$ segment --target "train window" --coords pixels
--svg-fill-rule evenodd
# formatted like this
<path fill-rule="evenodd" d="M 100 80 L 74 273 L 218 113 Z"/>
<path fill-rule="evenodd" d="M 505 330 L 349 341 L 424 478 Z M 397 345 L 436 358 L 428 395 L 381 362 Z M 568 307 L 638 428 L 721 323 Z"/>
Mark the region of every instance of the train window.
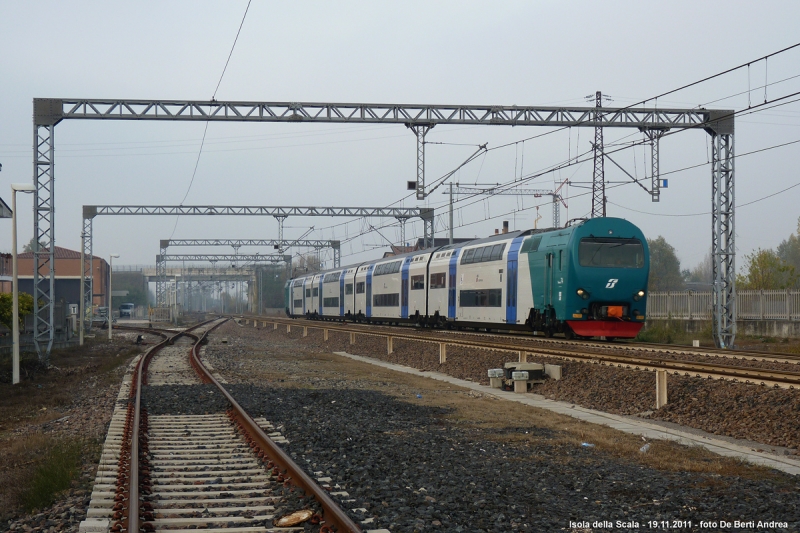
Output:
<path fill-rule="evenodd" d="M 403 261 L 397 261 L 392 263 L 387 263 L 379 265 L 375 269 L 373 275 L 377 276 L 382 275 L 391 274 L 399 272 Z"/>
<path fill-rule="evenodd" d="M 464 290 L 460 291 L 460 307 L 502 307 L 502 289 L 485 289 L 483 290 Z"/>
<path fill-rule="evenodd" d="M 365 292 L 365 282 L 357 282 L 356 285 L 356 294 L 361 294 Z"/>
<path fill-rule="evenodd" d="M 467 264 L 472 263 L 472 258 L 474 257 L 475 253 L 475 249 L 470 249 L 465 252 L 463 257 L 462 258 L 461 264 Z"/>
<path fill-rule="evenodd" d="M 487 249 L 491 257 L 491 247 L 483 247 L 475 250 L 475 253 L 472 259 L 471 263 L 478 263 L 484 261 L 484 255 Z"/>
<path fill-rule="evenodd" d="M 521 250 L 522 253 L 532 252 L 536 252 L 538 249 L 542 239 L 542 235 L 538 235 L 532 237 L 525 242 L 522 247 Z"/>
<path fill-rule="evenodd" d="M 582 238 L 579 244 L 579 265 L 589 267 L 644 268 L 644 249 L 640 240 L 633 238 L 629 239 L 619 238 L 592 238 Z"/>
<path fill-rule="evenodd" d="M 313 289 L 313 296 L 316 297 L 319 295 L 319 289 L 320 288 L 316 287 L 314 288 Z"/>
<path fill-rule="evenodd" d="M 419 290 L 424 289 L 424 275 L 419 275 L 415 276 L 411 276 L 410 280 L 411 282 L 411 290 Z"/>
<path fill-rule="evenodd" d="M 302 308 L 303 303 L 302 300 L 303 299 L 295 299 L 293 302 L 295 308 Z"/>
<path fill-rule="evenodd" d="M 563 268 L 563 250 L 559 250 L 558 261 L 558 268 L 560 272 Z"/>
<path fill-rule="evenodd" d="M 394 307 L 399 306 L 399 293 L 394 293 L 390 294 L 377 294 L 373 296 L 373 306 L 378 307 Z"/>
<path fill-rule="evenodd" d="M 446 273 L 432 273 L 430 276 L 429 288 L 431 289 L 446 288 Z"/>
<path fill-rule="evenodd" d="M 491 258 L 492 261 L 502 259 L 503 254 L 505 247 L 505 243 L 501 244 L 494 245 L 492 249 Z"/>
<path fill-rule="evenodd" d="M 333 272 L 335 273 L 330 273 L 325 275 L 323 281 L 325 283 L 333 282 L 338 281 L 341 273 L 339 272 Z"/>
<path fill-rule="evenodd" d="M 339 298 L 337 297 L 327 297 L 323 299 L 323 307 L 339 307 Z"/>
<path fill-rule="evenodd" d="M 353 284 L 345 284 L 345 293 L 346 295 L 350 295 L 353 294 Z"/>
<path fill-rule="evenodd" d="M 306 289 L 306 293 L 305 295 L 306 297 L 310 297 L 311 295 L 311 289 Z"/>

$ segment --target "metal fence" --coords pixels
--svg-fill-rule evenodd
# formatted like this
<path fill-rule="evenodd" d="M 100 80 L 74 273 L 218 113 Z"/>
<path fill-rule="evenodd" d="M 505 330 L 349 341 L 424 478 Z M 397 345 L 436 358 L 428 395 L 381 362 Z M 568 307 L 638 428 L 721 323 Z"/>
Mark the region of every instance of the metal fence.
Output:
<path fill-rule="evenodd" d="M 736 292 L 736 316 L 738 320 L 785 320 L 796 321 L 800 320 L 800 291 L 794 290 L 744 290 Z M 712 319 L 712 293 L 708 291 L 669 291 L 667 292 L 651 292 L 648 298 L 647 313 L 648 318 L 659 319 L 667 318 L 689 320 L 693 319 L 708 320 Z"/>

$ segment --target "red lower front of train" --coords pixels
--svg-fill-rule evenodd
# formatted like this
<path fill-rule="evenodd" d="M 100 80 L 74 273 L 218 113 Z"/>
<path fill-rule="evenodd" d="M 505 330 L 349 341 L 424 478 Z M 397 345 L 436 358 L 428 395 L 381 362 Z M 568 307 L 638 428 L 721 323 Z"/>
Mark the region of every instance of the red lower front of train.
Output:
<path fill-rule="evenodd" d="M 643 326 L 643 322 L 600 320 L 584 320 L 582 321 L 567 321 L 567 323 L 575 334 L 586 337 L 595 337 L 600 336 L 620 338 L 631 338 L 635 337 Z"/>

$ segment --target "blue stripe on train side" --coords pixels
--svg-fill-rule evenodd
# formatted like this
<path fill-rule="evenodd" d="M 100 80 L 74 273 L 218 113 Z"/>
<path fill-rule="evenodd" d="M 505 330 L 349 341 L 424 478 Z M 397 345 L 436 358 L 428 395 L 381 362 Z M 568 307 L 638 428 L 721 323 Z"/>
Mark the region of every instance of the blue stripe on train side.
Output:
<path fill-rule="evenodd" d="M 458 256 L 461 249 L 455 249 L 450 259 L 449 266 L 448 296 L 448 309 L 447 318 L 456 318 L 456 280 Z"/>
<path fill-rule="evenodd" d="M 409 272 L 411 257 L 407 257 L 404 261 L 401 270 L 401 318 L 408 318 L 409 310 Z"/>
<path fill-rule="evenodd" d="M 345 280 L 346 270 L 340 273 L 340 280 L 339 278 L 340 286 L 340 295 L 339 300 L 340 316 L 344 317 L 344 292 Z"/>
<path fill-rule="evenodd" d="M 366 317 L 371 317 L 372 309 L 372 273 L 375 265 L 369 265 L 367 269 L 366 284 Z"/>
<path fill-rule="evenodd" d="M 517 324 L 517 298 L 518 276 L 518 257 L 520 248 L 524 237 L 516 237 L 511 243 L 507 257 L 507 280 L 506 303 L 506 324 Z"/>

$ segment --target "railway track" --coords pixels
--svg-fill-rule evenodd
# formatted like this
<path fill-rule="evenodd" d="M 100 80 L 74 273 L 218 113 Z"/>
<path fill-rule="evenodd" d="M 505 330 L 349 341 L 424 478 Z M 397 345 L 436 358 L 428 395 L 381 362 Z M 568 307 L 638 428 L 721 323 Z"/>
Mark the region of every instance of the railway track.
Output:
<path fill-rule="evenodd" d="M 306 524 L 315 524 L 314 531 L 361 532 L 360 528 L 333 502 L 322 487 L 291 460 L 276 443 L 286 439 L 264 418 L 252 419 L 222 386 L 220 377 L 200 361 L 199 349 L 208 333 L 228 319 L 214 319 L 179 333 L 163 330 L 164 340 L 134 361 L 121 389 L 104 448 L 86 521 L 81 526 L 81 531 L 167 531 L 185 529 L 208 531 L 216 529 L 239 532 L 304 531 Z M 144 388 L 193 386 L 213 384 L 227 401 L 229 408 L 203 414 L 148 414 L 142 400 Z M 276 516 L 274 511 L 288 507 L 295 511 Z M 181 401 L 191 402 L 192 398 L 182 396 Z"/>
<path fill-rule="evenodd" d="M 543 343 L 536 339 L 475 333 L 420 330 L 409 333 L 407 328 L 382 326 L 341 325 L 334 322 L 323 322 L 297 319 L 241 317 L 245 320 L 258 320 L 258 322 L 314 329 L 361 335 L 383 336 L 387 338 L 387 346 L 391 346 L 394 339 L 439 344 L 442 362 L 446 357 L 447 346 L 455 346 L 517 353 L 521 361 L 525 361 L 529 354 L 541 357 L 547 357 L 649 371 L 664 370 L 670 374 L 733 381 L 785 388 L 800 388 L 800 370 L 760 368 L 756 366 L 746 366 L 717 361 L 692 361 L 692 357 L 704 358 L 719 356 L 718 352 L 704 352 L 700 350 L 638 348 L 633 345 L 618 345 L 607 343 L 589 343 L 578 341 L 555 340 L 550 343 Z M 739 353 L 737 357 L 744 360 L 774 363 L 797 363 L 800 358 L 770 357 L 763 354 Z M 685 356 L 680 360 L 676 355 Z"/>

